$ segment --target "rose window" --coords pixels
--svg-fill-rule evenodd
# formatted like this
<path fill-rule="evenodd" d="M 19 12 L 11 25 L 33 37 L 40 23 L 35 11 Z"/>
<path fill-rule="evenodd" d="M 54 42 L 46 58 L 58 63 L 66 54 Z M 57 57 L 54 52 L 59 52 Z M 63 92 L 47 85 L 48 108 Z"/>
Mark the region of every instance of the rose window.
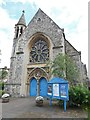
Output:
<path fill-rule="evenodd" d="M 39 40 L 35 42 L 32 46 L 30 54 L 30 62 L 44 62 L 49 60 L 49 50 L 47 42 L 41 39 L 39 39 Z"/>

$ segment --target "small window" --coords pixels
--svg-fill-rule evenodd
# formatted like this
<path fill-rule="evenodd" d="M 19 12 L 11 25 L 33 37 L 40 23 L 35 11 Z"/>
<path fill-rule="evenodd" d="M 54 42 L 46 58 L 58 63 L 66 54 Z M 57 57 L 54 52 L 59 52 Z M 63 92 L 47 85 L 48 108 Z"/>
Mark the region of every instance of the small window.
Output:
<path fill-rule="evenodd" d="M 23 32 L 23 27 L 21 27 L 20 32 L 21 35 Z"/>
<path fill-rule="evenodd" d="M 16 35 L 16 39 L 18 37 L 19 29 L 19 27 L 17 27 Z"/>
<path fill-rule="evenodd" d="M 41 18 L 38 18 L 37 21 L 41 21 Z"/>

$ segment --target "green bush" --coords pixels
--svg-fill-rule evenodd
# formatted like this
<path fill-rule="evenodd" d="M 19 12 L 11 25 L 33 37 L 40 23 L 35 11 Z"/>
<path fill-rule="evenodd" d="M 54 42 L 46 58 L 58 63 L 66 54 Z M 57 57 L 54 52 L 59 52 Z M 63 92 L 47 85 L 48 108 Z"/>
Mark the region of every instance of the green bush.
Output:
<path fill-rule="evenodd" d="M 77 86 L 70 87 L 69 92 L 69 102 L 70 106 L 82 106 L 80 107 L 88 108 L 90 105 L 90 92 L 86 87 L 79 85 Z"/>
<path fill-rule="evenodd" d="M 4 90 L 0 90 L 0 97 L 6 92 Z"/>
<path fill-rule="evenodd" d="M 0 82 L 0 90 L 4 90 L 4 82 Z"/>

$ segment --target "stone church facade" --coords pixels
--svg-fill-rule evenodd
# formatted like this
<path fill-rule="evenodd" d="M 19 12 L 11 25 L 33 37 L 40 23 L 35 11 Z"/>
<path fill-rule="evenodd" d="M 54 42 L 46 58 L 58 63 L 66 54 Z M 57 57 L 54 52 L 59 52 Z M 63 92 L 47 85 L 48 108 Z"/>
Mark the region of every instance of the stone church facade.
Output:
<path fill-rule="evenodd" d="M 47 61 L 50 60 L 54 60 L 54 59 L 58 53 L 68 54 L 76 63 L 79 69 L 80 73 L 80 77 L 79 82 L 84 82 L 87 76 L 86 66 L 81 62 L 81 52 L 77 51 L 66 39 L 65 36 L 64 29 L 62 29 L 48 16 L 47 16 L 40 8 L 27 26 L 26 25 L 24 11 L 23 12 L 18 22 L 15 26 L 15 35 L 13 40 L 13 44 L 12 51 L 10 68 L 9 77 L 8 83 L 10 92 L 12 95 L 17 96 L 24 94 L 26 96 L 38 96 L 36 95 L 46 96 L 47 88 L 47 83 L 50 79 L 49 72 L 49 68 L 47 67 L 46 66 Z"/>

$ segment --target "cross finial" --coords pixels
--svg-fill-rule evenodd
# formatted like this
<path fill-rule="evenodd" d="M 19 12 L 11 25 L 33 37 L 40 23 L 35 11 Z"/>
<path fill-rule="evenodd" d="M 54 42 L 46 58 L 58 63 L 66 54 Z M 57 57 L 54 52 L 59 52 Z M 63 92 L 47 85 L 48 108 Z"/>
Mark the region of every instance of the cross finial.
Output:
<path fill-rule="evenodd" d="M 23 12 L 22 10 L 23 14 L 25 13 L 24 9 Z"/>

